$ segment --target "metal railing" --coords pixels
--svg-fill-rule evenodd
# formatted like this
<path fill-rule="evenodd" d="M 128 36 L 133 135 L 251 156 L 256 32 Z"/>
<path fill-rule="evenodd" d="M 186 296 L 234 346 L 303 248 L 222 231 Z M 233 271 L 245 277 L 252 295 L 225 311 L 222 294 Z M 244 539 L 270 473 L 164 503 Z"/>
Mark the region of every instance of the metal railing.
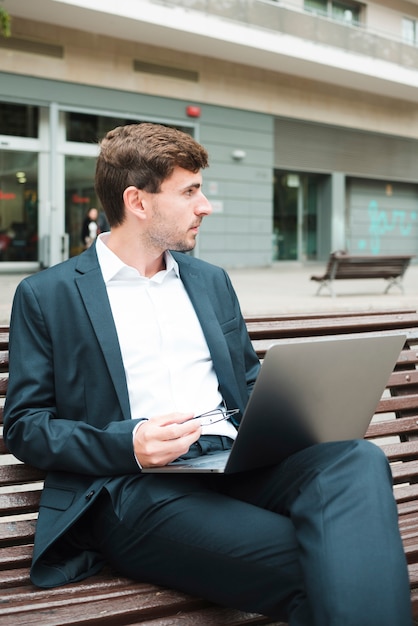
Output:
<path fill-rule="evenodd" d="M 397 38 L 391 34 L 375 31 L 362 24 L 348 22 L 327 16 L 317 14 L 287 2 L 277 2 L 270 0 L 154 0 L 156 4 L 201 12 L 211 16 L 215 16 L 252 27 L 289 35 L 320 44 L 344 50 L 348 52 L 386 61 L 414 69 L 418 68 L 418 48 Z"/>

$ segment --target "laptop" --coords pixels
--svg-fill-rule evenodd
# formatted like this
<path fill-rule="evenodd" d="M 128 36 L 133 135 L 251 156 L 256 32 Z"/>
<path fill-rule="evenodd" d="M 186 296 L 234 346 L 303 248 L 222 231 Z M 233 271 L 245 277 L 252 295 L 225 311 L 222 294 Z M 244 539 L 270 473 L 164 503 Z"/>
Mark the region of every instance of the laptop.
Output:
<path fill-rule="evenodd" d="M 406 335 L 363 333 L 330 338 L 311 338 L 272 345 L 267 352 L 245 411 L 235 440 L 231 449 L 186 460 L 175 461 L 163 467 L 143 468 L 143 473 L 237 473 L 279 463 L 294 453 L 317 443 L 363 438 L 406 339 Z"/>

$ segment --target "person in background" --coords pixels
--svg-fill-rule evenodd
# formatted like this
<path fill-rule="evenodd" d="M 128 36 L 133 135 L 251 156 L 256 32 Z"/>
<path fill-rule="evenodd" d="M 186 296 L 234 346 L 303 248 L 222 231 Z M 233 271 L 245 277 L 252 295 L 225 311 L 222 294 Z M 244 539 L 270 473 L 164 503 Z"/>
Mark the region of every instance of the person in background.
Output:
<path fill-rule="evenodd" d="M 21 460 L 47 471 L 36 531 L 31 577 L 36 586 L 51 587 L 82 579 L 99 571 L 106 562 L 119 574 L 202 596 L 213 602 L 286 621 L 291 626 L 408 626 L 412 624 L 408 576 L 388 462 L 380 448 L 364 440 L 318 444 L 296 453 L 277 465 L 231 475 L 143 473 L 143 468 L 163 466 L 178 458 L 206 454 L 231 447 L 260 368 L 232 284 L 225 270 L 184 253 L 193 250 L 203 219 L 213 211 L 202 190 L 202 170 L 208 166 L 208 152 L 190 136 L 172 128 L 146 123 L 115 128 L 103 139 L 96 169 L 96 189 L 110 225 L 110 232 L 101 234 L 83 254 L 22 280 L 15 294 L 10 331 L 10 376 L 4 415 L 4 431 L 7 448 Z M 226 418 L 210 425 L 193 418 L 213 409 Z"/>
<path fill-rule="evenodd" d="M 89 248 L 95 240 L 98 233 L 98 220 L 99 214 L 97 208 L 92 207 L 89 210 L 84 220 L 83 221 L 81 233 L 81 240 L 85 249 Z"/>

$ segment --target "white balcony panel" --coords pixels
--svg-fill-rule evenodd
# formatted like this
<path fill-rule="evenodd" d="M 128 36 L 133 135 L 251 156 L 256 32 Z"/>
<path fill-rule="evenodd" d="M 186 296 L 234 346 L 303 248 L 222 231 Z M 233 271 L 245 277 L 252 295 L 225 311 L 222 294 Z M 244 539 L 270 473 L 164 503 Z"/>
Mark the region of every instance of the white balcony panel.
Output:
<path fill-rule="evenodd" d="M 351 52 L 338 47 L 322 44 L 279 32 L 253 26 L 178 6 L 168 6 L 145 0 L 39 0 L 30 3 L 26 0 L 4 0 L 2 4 L 13 15 L 52 24 L 59 24 L 72 28 L 181 51 L 262 68 L 373 93 L 418 102 L 418 69 L 363 54 Z"/>

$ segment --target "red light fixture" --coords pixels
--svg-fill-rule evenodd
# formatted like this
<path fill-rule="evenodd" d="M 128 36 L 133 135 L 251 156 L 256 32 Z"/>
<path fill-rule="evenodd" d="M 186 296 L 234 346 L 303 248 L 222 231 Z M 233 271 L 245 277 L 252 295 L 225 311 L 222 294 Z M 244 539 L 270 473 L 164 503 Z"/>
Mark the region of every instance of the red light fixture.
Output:
<path fill-rule="evenodd" d="M 201 108 L 198 106 L 192 105 L 190 105 L 186 107 L 186 114 L 190 117 L 199 118 L 201 115 Z"/>

